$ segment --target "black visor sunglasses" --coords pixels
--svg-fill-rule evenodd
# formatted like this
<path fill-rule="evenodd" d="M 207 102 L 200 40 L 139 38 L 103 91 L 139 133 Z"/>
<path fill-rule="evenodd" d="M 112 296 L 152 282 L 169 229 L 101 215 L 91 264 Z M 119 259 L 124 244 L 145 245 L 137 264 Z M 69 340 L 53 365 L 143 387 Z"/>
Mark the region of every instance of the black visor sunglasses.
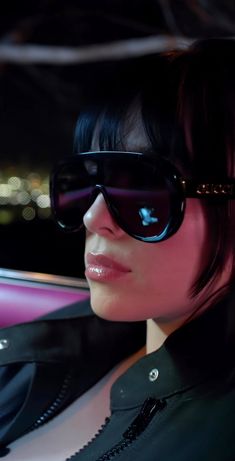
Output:
<path fill-rule="evenodd" d="M 201 183 L 184 180 L 177 170 L 166 160 L 153 159 L 141 153 L 109 151 L 83 153 L 70 157 L 58 166 L 51 175 L 50 190 L 52 208 L 56 221 L 60 227 L 67 231 L 73 232 L 81 229 L 83 225 L 83 217 L 99 193 L 102 193 L 110 213 L 117 224 L 128 234 L 134 238 L 146 242 L 156 242 L 165 240 L 175 233 L 179 228 L 183 220 L 184 215 L 186 198 L 191 197 L 195 198 L 212 197 L 231 199 L 235 197 L 235 183 L 233 179 L 227 182 Z"/>

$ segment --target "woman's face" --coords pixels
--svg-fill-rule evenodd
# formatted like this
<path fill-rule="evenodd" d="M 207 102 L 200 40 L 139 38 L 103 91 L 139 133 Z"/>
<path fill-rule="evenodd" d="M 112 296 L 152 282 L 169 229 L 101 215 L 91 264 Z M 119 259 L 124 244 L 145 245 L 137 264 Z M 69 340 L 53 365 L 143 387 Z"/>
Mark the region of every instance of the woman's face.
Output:
<path fill-rule="evenodd" d="M 190 290 L 203 264 L 203 260 L 206 256 L 206 225 L 204 213 L 199 199 L 187 199 L 185 216 L 181 226 L 177 232 L 167 240 L 157 243 L 147 243 L 139 241 L 129 236 L 115 223 L 108 210 L 102 194 L 100 193 L 84 217 L 84 223 L 86 230 L 85 261 L 86 275 L 91 294 L 91 305 L 96 314 L 108 320 L 127 321 L 133 321 L 151 318 L 164 322 L 174 321 L 189 315 L 200 305 L 201 299 L 190 299 Z M 138 152 L 147 147 L 148 143 L 143 129 L 137 126 L 132 130 L 126 142 L 126 150 Z"/>

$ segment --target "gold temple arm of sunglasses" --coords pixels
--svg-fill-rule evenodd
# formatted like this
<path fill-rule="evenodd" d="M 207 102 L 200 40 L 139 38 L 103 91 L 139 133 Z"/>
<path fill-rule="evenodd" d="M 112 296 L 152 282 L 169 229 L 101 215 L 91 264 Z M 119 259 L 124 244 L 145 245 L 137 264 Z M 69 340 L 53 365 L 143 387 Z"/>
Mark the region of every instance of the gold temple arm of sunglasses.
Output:
<path fill-rule="evenodd" d="M 225 183 L 220 182 L 208 183 L 204 182 L 200 183 L 196 183 L 182 179 L 181 178 L 181 183 L 187 197 L 192 197 L 196 198 L 205 197 L 226 197 L 230 199 L 235 198 L 235 180 L 231 180 L 230 182 Z"/>

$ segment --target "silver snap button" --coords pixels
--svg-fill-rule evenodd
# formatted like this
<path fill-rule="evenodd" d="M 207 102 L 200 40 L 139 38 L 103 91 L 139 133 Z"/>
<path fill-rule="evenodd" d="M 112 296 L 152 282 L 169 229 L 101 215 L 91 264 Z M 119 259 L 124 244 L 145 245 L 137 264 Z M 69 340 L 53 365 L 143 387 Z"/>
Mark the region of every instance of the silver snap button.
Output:
<path fill-rule="evenodd" d="M 3 350 L 8 348 L 9 346 L 9 340 L 7 339 L 0 339 L 0 350 Z"/>
<path fill-rule="evenodd" d="M 149 373 L 149 381 L 153 382 L 158 379 L 159 373 L 159 372 L 157 368 L 152 369 Z"/>

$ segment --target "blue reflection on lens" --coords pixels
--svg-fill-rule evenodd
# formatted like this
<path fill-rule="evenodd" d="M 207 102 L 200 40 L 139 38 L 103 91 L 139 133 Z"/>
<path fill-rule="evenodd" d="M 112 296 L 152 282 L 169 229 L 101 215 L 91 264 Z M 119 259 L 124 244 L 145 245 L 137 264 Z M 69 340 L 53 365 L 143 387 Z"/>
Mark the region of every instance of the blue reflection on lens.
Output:
<path fill-rule="evenodd" d="M 151 215 L 156 211 L 152 208 L 151 209 L 144 207 L 139 209 L 139 214 L 141 218 L 143 227 L 144 226 L 149 226 L 158 222 L 160 220 L 156 217 Z"/>

